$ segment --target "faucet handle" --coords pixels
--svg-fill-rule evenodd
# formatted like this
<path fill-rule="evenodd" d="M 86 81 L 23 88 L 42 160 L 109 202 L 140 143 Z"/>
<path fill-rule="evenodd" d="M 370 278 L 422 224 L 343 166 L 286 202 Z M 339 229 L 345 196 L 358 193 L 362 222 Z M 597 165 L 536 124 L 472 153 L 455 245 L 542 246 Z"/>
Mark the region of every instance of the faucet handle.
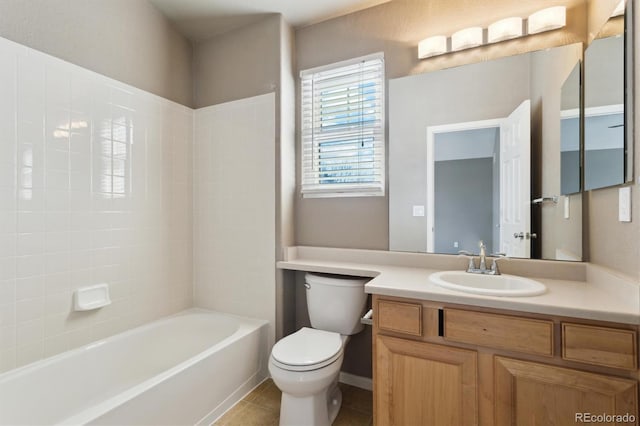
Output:
<path fill-rule="evenodd" d="M 491 256 L 495 257 L 491 265 L 491 271 L 493 275 L 501 275 L 498 264 L 499 259 L 508 258 L 506 254 L 504 253 L 492 253 Z"/>
<path fill-rule="evenodd" d="M 474 254 L 468 251 L 464 250 L 460 250 L 457 254 L 469 257 L 468 270 L 469 271 L 476 269 L 474 258 L 473 259 Z"/>
<path fill-rule="evenodd" d="M 471 271 L 476 269 L 476 265 L 473 257 L 471 255 L 469 258 L 468 269 L 468 271 Z"/>
<path fill-rule="evenodd" d="M 499 258 L 495 258 L 497 259 L 494 259 L 491 265 L 491 271 L 493 275 L 500 275 L 500 273 L 498 263 Z"/>

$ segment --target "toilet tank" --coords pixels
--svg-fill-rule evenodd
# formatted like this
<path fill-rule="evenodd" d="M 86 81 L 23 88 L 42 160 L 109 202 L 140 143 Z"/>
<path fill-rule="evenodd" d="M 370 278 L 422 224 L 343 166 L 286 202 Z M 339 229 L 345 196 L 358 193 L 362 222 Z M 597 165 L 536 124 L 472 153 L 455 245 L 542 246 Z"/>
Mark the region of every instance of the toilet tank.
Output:
<path fill-rule="evenodd" d="M 370 279 L 330 275 L 323 275 L 307 273 L 305 279 L 307 306 L 312 327 L 316 329 L 335 332 L 345 335 L 351 335 L 362 331 L 364 326 L 359 322 L 366 308 L 367 296 L 364 290 L 364 285 Z"/>

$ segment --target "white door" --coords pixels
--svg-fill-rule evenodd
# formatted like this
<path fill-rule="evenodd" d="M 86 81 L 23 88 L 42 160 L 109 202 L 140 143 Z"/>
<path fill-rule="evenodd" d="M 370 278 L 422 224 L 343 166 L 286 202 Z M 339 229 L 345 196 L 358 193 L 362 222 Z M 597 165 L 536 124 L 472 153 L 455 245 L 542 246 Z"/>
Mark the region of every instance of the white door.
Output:
<path fill-rule="evenodd" d="M 500 130 L 500 251 L 514 257 L 530 258 L 531 254 L 530 235 L 531 216 L 530 211 L 530 100 L 526 100 L 517 108 L 501 123 Z"/>

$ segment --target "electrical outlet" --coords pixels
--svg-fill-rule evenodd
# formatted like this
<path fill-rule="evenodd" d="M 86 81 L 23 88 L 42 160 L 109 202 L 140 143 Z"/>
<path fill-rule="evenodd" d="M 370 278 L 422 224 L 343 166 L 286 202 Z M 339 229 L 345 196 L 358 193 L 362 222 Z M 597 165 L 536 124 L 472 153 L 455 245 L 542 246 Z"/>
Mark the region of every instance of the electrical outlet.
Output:
<path fill-rule="evenodd" d="M 458 248 L 459 246 L 459 242 L 457 241 L 456 240 L 453 244 L 454 248 Z"/>

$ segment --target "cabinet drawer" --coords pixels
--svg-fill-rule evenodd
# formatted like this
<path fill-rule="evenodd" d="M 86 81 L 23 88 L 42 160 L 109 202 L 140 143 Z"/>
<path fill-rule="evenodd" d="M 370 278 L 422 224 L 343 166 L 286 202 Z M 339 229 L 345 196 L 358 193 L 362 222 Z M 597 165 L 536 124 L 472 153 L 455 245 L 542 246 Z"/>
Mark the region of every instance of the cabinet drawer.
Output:
<path fill-rule="evenodd" d="M 541 320 L 502 315 L 452 309 L 444 309 L 444 339 L 454 342 L 465 343 L 545 356 L 553 356 L 553 322 L 549 320 Z"/>
<path fill-rule="evenodd" d="M 570 323 L 562 323 L 562 359 L 603 366 L 633 370 L 637 369 L 637 337 L 635 331 Z"/>
<path fill-rule="evenodd" d="M 415 303 L 408 303 L 383 300 L 379 300 L 376 313 L 378 329 L 418 336 L 422 336 L 422 305 Z"/>

